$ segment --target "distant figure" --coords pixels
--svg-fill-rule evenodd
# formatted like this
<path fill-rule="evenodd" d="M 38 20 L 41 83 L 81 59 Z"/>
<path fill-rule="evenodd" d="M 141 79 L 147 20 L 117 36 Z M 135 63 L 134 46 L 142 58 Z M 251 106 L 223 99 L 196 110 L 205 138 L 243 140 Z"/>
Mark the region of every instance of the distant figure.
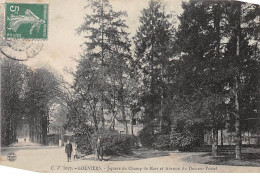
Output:
<path fill-rule="evenodd" d="M 101 141 L 101 137 L 102 136 L 98 137 L 97 144 L 97 150 L 96 148 L 97 155 L 97 159 L 100 159 L 101 162 L 103 159 L 104 152 L 103 147 Z"/>
<path fill-rule="evenodd" d="M 24 138 L 24 142 L 26 142 L 26 138 Z"/>
<path fill-rule="evenodd" d="M 77 145 L 74 150 L 74 160 L 79 158 L 78 157 Z"/>
<path fill-rule="evenodd" d="M 72 145 L 69 140 L 68 142 L 67 140 L 67 143 L 65 147 L 65 153 L 67 153 L 67 157 L 68 161 L 66 162 L 71 162 L 71 154 L 73 150 Z"/>

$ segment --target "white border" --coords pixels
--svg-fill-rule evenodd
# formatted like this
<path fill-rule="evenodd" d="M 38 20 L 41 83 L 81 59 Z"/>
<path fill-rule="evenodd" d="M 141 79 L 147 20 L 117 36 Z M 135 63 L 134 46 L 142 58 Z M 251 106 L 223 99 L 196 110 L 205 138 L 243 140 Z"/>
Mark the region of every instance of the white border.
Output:
<path fill-rule="evenodd" d="M 2 166 L 0 164 L 0 170 L 1 176 L 7 176 L 5 175 L 12 176 L 27 176 L 44 175 L 61 175 L 61 173 L 38 173 L 24 170 Z M 245 173 L 200 173 L 165 173 L 162 175 L 173 176 L 191 176 L 189 175 L 199 176 L 214 175 L 214 176 L 218 175 L 225 176 L 240 176 L 242 175 L 245 176 L 249 174 Z M 68 173 L 67 176 L 76 176 L 80 175 L 91 176 L 105 176 L 103 175 L 110 176 L 129 176 L 134 174 L 128 173 L 121 173 L 117 174 L 113 173 Z M 152 173 L 154 174 L 148 173 L 150 174 L 144 173 L 136 174 L 136 175 L 141 176 L 159 176 L 163 174 L 161 173 Z M 260 5 L 260 0 L 240 0 L 242 1 L 251 3 L 258 4 Z M 257 176 L 260 174 L 258 173 L 250 173 L 250 176 Z M 0 80 L 0 86 L 1 84 L 1 78 Z M 1 113 L 1 109 L 0 107 L 0 111 Z M 3 0 L 1 0 L 0 1 L 1 2 Z M 1 99 L 1 94 L 0 97 Z"/>
<path fill-rule="evenodd" d="M 239 0 L 242 1 L 255 4 L 259 4 L 260 6 L 260 1 L 258 0 Z"/>

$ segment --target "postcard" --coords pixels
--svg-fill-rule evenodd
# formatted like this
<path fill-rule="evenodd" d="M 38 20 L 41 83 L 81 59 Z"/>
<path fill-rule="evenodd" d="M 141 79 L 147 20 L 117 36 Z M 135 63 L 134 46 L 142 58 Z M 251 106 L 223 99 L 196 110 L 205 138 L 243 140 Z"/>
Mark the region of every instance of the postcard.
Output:
<path fill-rule="evenodd" d="M 1 142 L 0 165 L 37 172 L 50 173 L 260 173 L 260 8 L 259 4 L 232 0 L 65 0 L 0 0 L 0 80 Z"/>

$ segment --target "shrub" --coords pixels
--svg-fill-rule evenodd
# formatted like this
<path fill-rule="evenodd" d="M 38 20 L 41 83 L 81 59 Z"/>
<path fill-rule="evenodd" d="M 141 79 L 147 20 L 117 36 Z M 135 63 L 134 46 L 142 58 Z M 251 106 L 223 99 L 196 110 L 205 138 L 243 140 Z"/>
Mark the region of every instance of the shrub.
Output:
<path fill-rule="evenodd" d="M 96 147 L 98 136 L 101 136 L 101 143 L 104 149 L 104 154 L 107 155 L 122 155 L 126 154 L 127 155 L 132 153 L 132 149 L 134 149 L 137 145 L 137 138 L 131 135 L 120 134 L 118 133 L 119 132 L 106 130 L 102 132 L 98 132 L 98 134 L 92 134 L 91 137 L 91 142 L 93 146 L 93 149 L 86 135 L 78 135 L 75 138 L 78 146 L 78 150 L 82 153 L 87 154 L 94 153 L 94 151 L 93 151 Z"/>
<path fill-rule="evenodd" d="M 152 145 L 154 149 L 161 150 L 170 150 L 171 148 L 171 146 L 170 135 L 168 134 L 164 135 L 158 135 L 156 136 Z"/>
<path fill-rule="evenodd" d="M 137 141 L 135 137 L 131 135 L 121 134 L 114 132 L 107 131 L 107 132 L 102 135 L 101 141 L 102 145 L 104 148 L 104 154 L 107 155 L 120 155 L 125 154 L 127 155 L 132 153 L 132 148 L 133 150 L 136 146 Z M 96 136 L 95 139 L 97 139 Z"/>
<path fill-rule="evenodd" d="M 200 137 L 194 134 L 189 132 L 185 133 L 174 132 L 174 130 L 171 134 L 171 138 L 172 144 L 171 144 L 173 149 L 176 149 L 184 151 L 190 150 L 193 147 L 198 146 L 201 139 L 200 138 Z"/>
<path fill-rule="evenodd" d="M 94 132 L 94 128 L 86 124 L 82 123 L 81 124 L 76 127 L 77 128 L 67 127 L 67 128 L 74 131 L 75 135 L 74 136 L 74 140 L 77 145 L 77 149 L 80 153 L 85 154 L 89 154 L 93 152 L 92 146 L 91 143 L 92 139 L 91 136 Z"/>
<path fill-rule="evenodd" d="M 77 145 L 77 149 L 80 153 L 85 154 L 91 154 L 93 151 L 91 144 L 87 136 L 88 135 L 78 134 L 74 136 L 75 141 Z"/>
<path fill-rule="evenodd" d="M 151 129 L 150 129 L 146 127 L 144 128 L 139 132 L 138 137 L 142 145 L 142 146 L 150 148 L 154 147 L 153 146 L 153 142 L 154 144 L 155 138 L 156 136 L 153 134 L 152 133 Z"/>

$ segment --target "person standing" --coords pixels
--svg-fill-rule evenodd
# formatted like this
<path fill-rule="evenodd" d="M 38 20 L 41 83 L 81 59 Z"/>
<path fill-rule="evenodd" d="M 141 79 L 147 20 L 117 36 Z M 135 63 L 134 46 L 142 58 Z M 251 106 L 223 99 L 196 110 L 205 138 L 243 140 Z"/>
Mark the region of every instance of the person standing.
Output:
<path fill-rule="evenodd" d="M 77 146 L 75 146 L 74 153 L 74 160 L 77 159 L 78 159 L 79 155 L 78 157 L 78 153 Z"/>
<path fill-rule="evenodd" d="M 66 146 L 65 147 L 65 153 L 67 153 L 67 157 L 68 161 L 66 162 L 71 162 L 71 154 L 73 150 L 72 145 L 68 139 Z"/>
<path fill-rule="evenodd" d="M 98 158 L 101 162 L 103 160 L 104 150 L 102 145 L 101 136 L 99 136 L 97 142 L 97 147 L 96 151 L 97 153 L 97 160 Z"/>

